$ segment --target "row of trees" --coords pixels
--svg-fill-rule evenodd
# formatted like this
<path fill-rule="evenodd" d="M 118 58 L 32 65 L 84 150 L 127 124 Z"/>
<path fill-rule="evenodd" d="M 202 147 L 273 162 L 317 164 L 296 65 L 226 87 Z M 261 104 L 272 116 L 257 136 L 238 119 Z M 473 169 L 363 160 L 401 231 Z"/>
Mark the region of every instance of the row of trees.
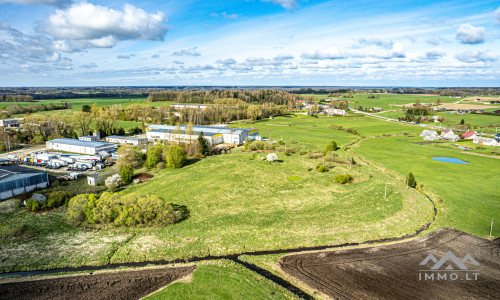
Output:
<path fill-rule="evenodd" d="M 256 91 L 240 90 L 214 90 L 210 91 L 202 90 L 197 91 L 164 91 L 151 93 L 148 97 L 148 102 L 166 101 L 170 101 L 182 103 L 213 103 L 217 99 L 225 98 L 238 99 L 248 103 L 255 103 L 262 104 L 267 102 L 279 105 L 288 105 L 290 101 L 293 103 L 300 98 L 297 96 L 282 90 L 260 90 Z"/>
<path fill-rule="evenodd" d="M 0 102 L 33 102 L 34 100 L 32 96 L 28 95 L 0 95 Z"/>
<path fill-rule="evenodd" d="M 1 112 L 2 118 L 10 117 L 10 116 L 18 114 L 29 114 L 37 112 L 46 111 L 60 110 L 65 109 L 71 109 L 71 103 L 67 102 L 63 102 L 59 104 L 49 104 L 45 105 L 41 104 L 35 104 L 27 106 L 22 106 L 18 104 L 11 104 L 3 108 Z"/>

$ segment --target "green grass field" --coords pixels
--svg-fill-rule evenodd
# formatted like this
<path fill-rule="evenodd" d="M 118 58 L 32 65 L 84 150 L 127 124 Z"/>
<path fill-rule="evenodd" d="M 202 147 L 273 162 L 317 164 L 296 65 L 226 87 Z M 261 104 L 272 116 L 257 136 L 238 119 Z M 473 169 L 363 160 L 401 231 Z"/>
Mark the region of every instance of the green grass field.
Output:
<path fill-rule="evenodd" d="M 349 150 L 371 162 L 366 165 L 361 159 L 351 170 L 346 162 L 351 153 L 337 150 L 336 162 L 324 162 L 331 167 L 329 172 L 319 173 L 313 168 L 324 161 L 296 153 L 286 157 L 278 151 L 280 161 L 272 164 L 261 160 L 267 153 L 260 153 L 252 159 L 252 153 L 235 149 L 229 154 L 209 157 L 177 170 L 151 171 L 155 178 L 145 183 L 127 186 L 124 191 L 157 194 L 176 204 L 188 206 L 191 217 L 175 225 L 161 228 L 113 229 L 95 230 L 71 227 L 64 222 L 65 207 L 52 212 L 32 213 L 20 208 L 0 209 L 0 271 L 78 266 L 84 264 L 98 265 L 110 262 L 125 262 L 183 258 L 332 244 L 338 244 L 405 235 L 414 231 L 432 218 L 432 207 L 427 199 L 414 189 L 407 190 L 402 178 L 411 172 L 437 202 L 439 212 L 434 229 L 438 226 L 451 226 L 481 236 L 487 235 L 491 219 L 499 215 L 498 187 L 494 184 L 499 182 L 499 160 L 463 154 L 451 148 L 412 144 L 422 139 L 409 137 L 402 132 L 420 133 L 423 128 L 364 117 L 354 116 L 334 118 L 301 116 L 262 120 L 244 126 L 259 128 L 264 137 L 283 138 L 288 148 L 292 147 L 297 152 L 302 149 L 320 151 L 330 140 L 336 140 L 339 146 L 355 141 L 359 137 L 343 131 L 328 129 L 331 124 L 357 129 L 361 136 L 380 136 L 362 141 Z M 435 156 L 453 156 L 469 161 L 471 165 L 450 165 L 429 160 Z M 339 185 L 332 180 L 335 175 L 350 173 L 355 180 L 349 185 Z M 389 183 L 389 196 L 384 200 L 384 187 Z M 496 228 L 493 235 L 498 236 L 500 231 Z M 390 138 L 381 135 L 398 135 Z"/>
<path fill-rule="evenodd" d="M 181 282 L 174 283 L 161 291 L 145 298 L 146 300 L 165 299 L 267 299 L 299 299 L 295 295 L 270 281 L 243 267 L 232 262 L 226 261 L 219 261 L 215 262 L 207 262 L 202 265 L 198 265 L 194 273 L 192 282 L 187 283 Z"/>
<path fill-rule="evenodd" d="M 398 172 L 401 176 L 405 176 L 412 171 L 418 182 L 424 184 L 425 188 L 438 195 L 442 200 L 437 199 L 443 210 L 437 219 L 437 225 L 453 227 L 476 235 L 485 237 L 489 235 L 489 227 L 492 219 L 498 218 L 500 214 L 500 199 L 498 185 L 500 181 L 500 160 L 492 158 L 481 157 L 460 153 L 459 149 L 446 148 L 430 145 L 420 145 L 412 142 L 421 142 L 420 138 L 413 138 L 388 137 L 362 141 L 358 147 L 352 147 L 353 151 L 383 167 Z M 455 157 L 471 163 L 468 165 L 452 164 L 434 161 L 430 158 L 443 157 Z M 500 236 L 500 227 L 496 226 L 493 232 L 494 236 Z"/>

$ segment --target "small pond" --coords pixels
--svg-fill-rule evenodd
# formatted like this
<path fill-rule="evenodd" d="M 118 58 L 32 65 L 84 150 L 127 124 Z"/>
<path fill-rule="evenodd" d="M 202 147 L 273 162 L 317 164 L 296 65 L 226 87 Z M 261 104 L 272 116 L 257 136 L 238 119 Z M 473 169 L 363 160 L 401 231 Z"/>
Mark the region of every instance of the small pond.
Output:
<path fill-rule="evenodd" d="M 432 160 L 449 163 L 458 164 L 471 164 L 468 162 L 466 162 L 456 158 L 450 157 L 433 157 Z"/>

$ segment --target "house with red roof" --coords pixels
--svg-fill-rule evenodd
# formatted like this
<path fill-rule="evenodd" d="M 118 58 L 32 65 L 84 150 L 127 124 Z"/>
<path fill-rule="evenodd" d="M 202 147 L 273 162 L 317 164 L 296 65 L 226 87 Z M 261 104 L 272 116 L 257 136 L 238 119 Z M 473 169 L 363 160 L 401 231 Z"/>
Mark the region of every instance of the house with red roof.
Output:
<path fill-rule="evenodd" d="M 462 139 L 473 139 L 477 137 L 476 133 L 474 132 L 468 132 L 468 131 L 464 133 L 461 136 Z"/>

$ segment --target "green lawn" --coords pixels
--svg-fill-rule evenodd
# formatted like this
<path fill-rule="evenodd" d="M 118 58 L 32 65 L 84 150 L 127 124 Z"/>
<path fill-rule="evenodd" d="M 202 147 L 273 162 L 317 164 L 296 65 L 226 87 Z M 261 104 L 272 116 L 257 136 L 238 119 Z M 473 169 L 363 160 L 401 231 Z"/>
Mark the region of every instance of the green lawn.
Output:
<path fill-rule="evenodd" d="M 295 295 L 261 276 L 233 262 L 225 261 L 218 261 L 216 262 L 210 262 L 197 266 L 194 272 L 192 282 L 188 283 L 177 282 L 158 292 L 146 298 L 147 300 L 162 299 L 265 299 L 299 299 Z"/>
<path fill-rule="evenodd" d="M 492 158 L 481 157 L 460 153 L 461 150 L 430 145 L 421 145 L 413 143 L 422 140 L 418 138 L 412 139 L 396 137 L 389 137 L 385 138 L 371 139 L 359 143 L 359 147 L 353 147 L 352 150 L 379 165 L 394 171 L 405 177 L 411 171 L 415 176 L 417 182 L 424 184 L 425 188 L 438 195 L 442 199 L 442 203 L 438 203 L 443 209 L 437 219 L 437 225 L 442 226 L 450 226 L 476 235 L 485 237 L 489 235 L 489 228 L 492 218 L 497 220 L 500 213 L 500 199 L 498 182 L 500 182 L 500 160 Z M 468 165 L 450 164 L 431 160 L 432 157 L 455 157 L 471 163 Z M 495 226 L 493 236 L 500 236 L 500 226 Z"/>

